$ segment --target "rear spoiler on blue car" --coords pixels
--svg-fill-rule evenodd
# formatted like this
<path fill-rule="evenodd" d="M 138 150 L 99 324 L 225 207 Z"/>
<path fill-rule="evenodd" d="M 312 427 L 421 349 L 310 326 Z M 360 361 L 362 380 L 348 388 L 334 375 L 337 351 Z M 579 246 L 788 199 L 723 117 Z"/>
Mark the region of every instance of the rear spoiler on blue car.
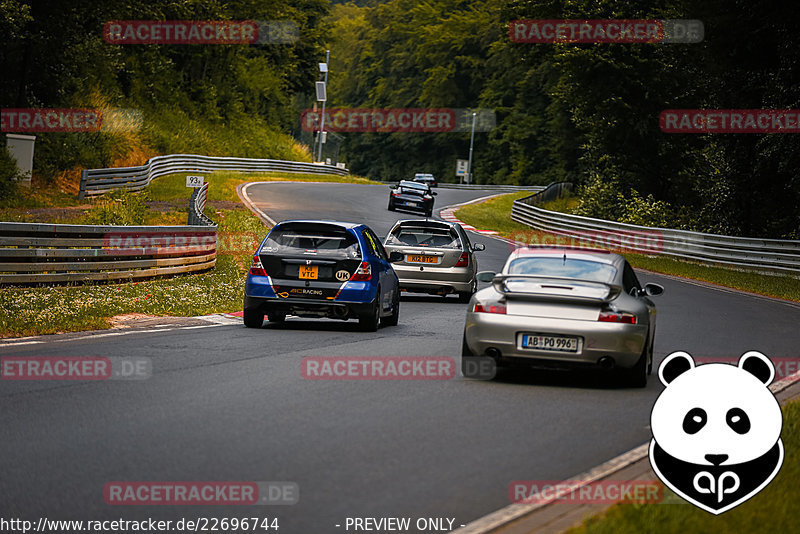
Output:
<path fill-rule="evenodd" d="M 498 274 L 493 278 L 492 283 L 494 289 L 508 298 L 516 299 L 543 300 L 595 303 L 603 303 L 611 301 L 621 293 L 622 287 L 610 283 L 546 275 Z M 509 289 L 508 282 L 518 280 L 526 287 Z"/>

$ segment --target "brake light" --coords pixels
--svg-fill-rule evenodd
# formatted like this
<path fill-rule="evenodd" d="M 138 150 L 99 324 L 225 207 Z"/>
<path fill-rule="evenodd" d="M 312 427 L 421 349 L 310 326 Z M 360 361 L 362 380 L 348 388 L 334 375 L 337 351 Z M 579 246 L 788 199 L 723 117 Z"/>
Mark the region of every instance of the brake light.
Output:
<path fill-rule="evenodd" d="M 253 259 L 250 267 L 249 274 L 253 275 L 264 276 L 269 276 L 264 268 L 258 255 L 254 255 Z"/>
<path fill-rule="evenodd" d="M 459 259 L 455 265 L 455 267 L 467 267 L 468 265 L 469 257 L 468 259 L 468 255 L 465 251 L 465 253 L 462 253 Z"/>
<path fill-rule="evenodd" d="M 502 304 L 489 305 L 487 304 L 476 303 L 473 308 L 473 312 L 478 313 L 487 313 L 502 314 L 506 314 L 506 306 Z"/>
<path fill-rule="evenodd" d="M 371 278 L 371 265 L 367 262 L 361 262 L 361 263 L 357 270 L 353 274 L 350 279 L 350 281 L 369 281 Z"/>
<path fill-rule="evenodd" d="M 604 311 L 600 313 L 598 320 L 600 322 L 625 323 L 626 324 L 636 324 L 637 320 L 636 316 L 632 314 L 624 312 Z"/>

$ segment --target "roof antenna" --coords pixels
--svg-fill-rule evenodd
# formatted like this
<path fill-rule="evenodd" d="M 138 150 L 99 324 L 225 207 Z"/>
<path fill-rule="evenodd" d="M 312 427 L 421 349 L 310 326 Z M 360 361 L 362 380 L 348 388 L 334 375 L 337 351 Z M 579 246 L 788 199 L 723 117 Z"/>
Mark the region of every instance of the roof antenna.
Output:
<path fill-rule="evenodd" d="M 566 261 L 567 257 L 566 259 L 566 255 L 564 252 L 563 257 L 562 265 L 565 265 Z"/>

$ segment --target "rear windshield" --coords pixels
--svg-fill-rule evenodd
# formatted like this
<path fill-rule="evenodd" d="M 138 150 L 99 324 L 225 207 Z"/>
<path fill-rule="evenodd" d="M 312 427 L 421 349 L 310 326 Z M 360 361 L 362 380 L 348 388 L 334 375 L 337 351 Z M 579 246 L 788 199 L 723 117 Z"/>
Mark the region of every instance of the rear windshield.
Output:
<path fill-rule="evenodd" d="M 428 191 L 428 187 L 426 184 L 418 182 L 407 181 L 403 180 L 399 185 L 402 192 L 411 191 L 419 193 L 423 193 Z"/>
<path fill-rule="evenodd" d="M 356 237 L 345 229 L 333 226 L 293 225 L 284 225 L 276 228 L 270 233 L 262 248 L 260 253 L 284 255 L 295 255 L 295 254 L 342 258 L 357 258 L 361 257 L 360 249 Z"/>
<path fill-rule="evenodd" d="M 508 274 L 521 274 L 554 276 L 602 282 L 612 282 L 616 274 L 616 268 L 607 264 L 589 260 L 566 258 L 562 256 L 554 256 L 552 257 L 523 257 L 512 261 L 508 269 Z"/>
<path fill-rule="evenodd" d="M 451 228 L 423 226 L 400 226 L 392 231 L 387 240 L 387 244 L 391 245 L 400 246 L 406 245 L 424 247 L 447 248 L 461 248 L 460 240 L 456 232 Z"/>

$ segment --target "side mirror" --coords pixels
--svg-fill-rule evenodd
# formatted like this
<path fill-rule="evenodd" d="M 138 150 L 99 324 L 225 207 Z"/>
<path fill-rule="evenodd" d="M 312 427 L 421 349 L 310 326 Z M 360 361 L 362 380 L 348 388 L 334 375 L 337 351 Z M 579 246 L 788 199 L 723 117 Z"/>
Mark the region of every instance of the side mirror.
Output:
<path fill-rule="evenodd" d="M 652 283 L 647 283 L 645 286 L 643 291 L 645 295 L 650 296 L 656 296 L 660 295 L 664 293 L 664 287 L 658 284 Z"/>
<path fill-rule="evenodd" d="M 401 261 L 405 258 L 405 256 L 402 252 L 396 251 L 392 251 L 389 255 L 389 260 L 391 263 L 395 263 Z"/>
<path fill-rule="evenodd" d="M 476 278 L 479 282 L 491 283 L 494 278 L 496 273 L 492 271 L 482 271 L 477 273 Z"/>
<path fill-rule="evenodd" d="M 484 251 L 485 249 L 485 245 L 481 243 L 475 243 L 474 245 L 473 243 L 472 250 L 475 251 Z"/>
<path fill-rule="evenodd" d="M 437 196 L 438 194 L 437 192 L 433 191 L 432 191 L 429 193 L 433 196 Z"/>

